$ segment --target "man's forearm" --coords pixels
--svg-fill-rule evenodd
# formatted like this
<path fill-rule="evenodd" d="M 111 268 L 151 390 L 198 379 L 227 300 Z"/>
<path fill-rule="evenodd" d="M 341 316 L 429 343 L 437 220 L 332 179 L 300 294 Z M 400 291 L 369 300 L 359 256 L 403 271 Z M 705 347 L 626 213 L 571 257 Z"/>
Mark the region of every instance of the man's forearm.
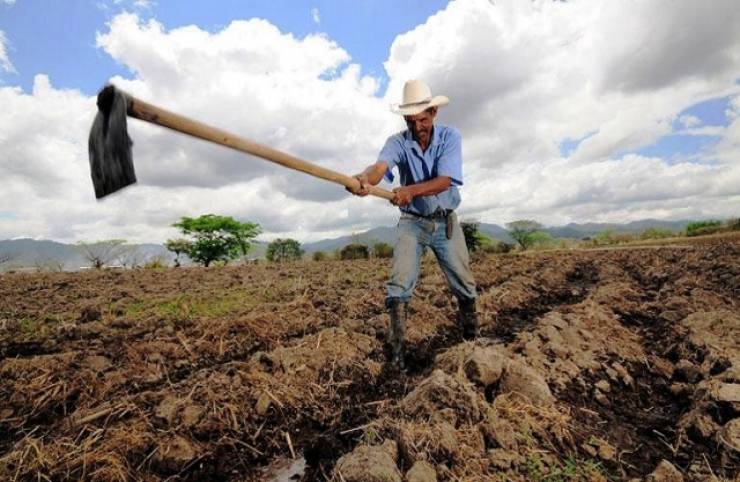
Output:
<path fill-rule="evenodd" d="M 412 192 L 414 197 L 423 196 L 435 195 L 445 191 L 451 186 L 451 178 L 442 176 L 424 182 L 407 186 Z"/>
<path fill-rule="evenodd" d="M 372 185 L 377 185 L 382 179 L 385 173 L 387 167 L 384 163 L 378 162 L 374 164 L 367 167 L 362 173 L 366 178 L 368 182 Z"/>

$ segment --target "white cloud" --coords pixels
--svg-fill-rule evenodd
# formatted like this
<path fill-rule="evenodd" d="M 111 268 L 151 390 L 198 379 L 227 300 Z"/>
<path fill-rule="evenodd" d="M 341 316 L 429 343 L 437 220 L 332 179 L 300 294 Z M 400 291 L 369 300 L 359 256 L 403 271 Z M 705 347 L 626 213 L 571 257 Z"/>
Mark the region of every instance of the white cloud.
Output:
<path fill-rule="evenodd" d="M 311 10 L 311 17 L 314 23 L 319 24 L 320 24 L 321 19 L 320 18 L 320 12 L 318 8 L 314 7 Z"/>
<path fill-rule="evenodd" d="M 685 1 L 630 2 L 629 6 L 604 2 L 529 2 L 473 0 L 453 3 L 419 27 L 395 39 L 386 67 L 391 78 L 386 100 L 397 101 L 403 82 L 409 78 L 425 78 L 435 91 L 451 96 L 452 104 L 442 110 L 441 120 L 459 126 L 464 133 L 466 158 L 463 208 L 485 220 L 502 222 L 521 217 L 535 217 L 547 223 L 592 220 L 622 220 L 648 214 L 673 218 L 687 215 L 689 211 L 676 207 L 690 198 L 694 215 L 717 208 L 718 200 L 729 202 L 740 190 L 726 190 L 727 179 L 737 180 L 737 162 L 710 152 L 702 165 L 676 164 L 674 160 L 648 159 L 624 155 L 672 133 L 672 123 L 680 112 L 701 101 L 738 92 L 740 33 L 731 26 L 740 21 L 740 12 L 731 0 L 707 4 Z M 558 148 L 564 139 L 579 139 L 594 132 L 580 143 L 568 159 L 562 159 Z M 688 193 L 681 186 L 695 184 L 717 192 L 718 198 Z M 690 35 L 682 33 L 686 24 L 693 24 Z M 706 162 L 720 163 L 710 169 Z"/>
<path fill-rule="evenodd" d="M 340 187 L 299 174 L 268 162 L 136 120 L 129 121 L 139 185 L 99 202 L 94 201 L 87 163 L 86 138 L 95 111 L 94 100 L 75 92 L 55 90 L 45 76 L 37 77 L 33 92 L 27 95 L 16 88 L 2 89 L 3 105 L 10 107 L 0 114 L 0 150 L 9 155 L 0 158 L 0 168 L 8 174 L 8 188 L 1 193 L 0 206 L 11 206 L 23 221 L 0 220 L 0 238 L 16 235 L 38 235 L 63 240 L 115 237 L 159 241 L 175 234 L 169 225 L 181 216 L 215 212 L 260 222 L 267 233 L 301 233 L 302 238 L 339 234 L 353 225 L 363 228 L 392 221 L 394 209 L 377 200 L 353 198 Z M 122 14 L 112 20 L 109 31 L 97 37 L 100 47 L 135 72 L 135 79 L 113 78 L 113 82 L 136 97 L 347 174 L 361 170 L 385 138 L 387 121 L 396 120 L 376 97 L 377 81 L 363 75 L 344 50 L 321 34 L 298 39 L 262 20 L 236 21 L 217 33 L 210 33 L 193 26 L 167 31 L 155 21 L 141 23 L 136 15 Z"/>
<path fill-rule="evenodd" d="M 8 5 L 14 5 L 16 1 L 17 0 L 2 0 L 2 2 Z"/>
<path fill-rule="evenodd" d="M 9 58 L 6 48 L 7 42 L 8 44 L 7 38 L 4 32 L 0 29 L 0 68 L 7 72 L 11 73 L 15 73 L 16 71 L 14 67 Z"/>
<path fill-rule="evenodd" d="M 436 92 L 448 95 L 453 102 L 440 111 L 440 122 L 456 125 L 463 132 L 465 161 L 462 215 L 502 224 L 517 218 L 534 218 L 548 224 L 590 221 L 627 221 L 644 217 L 679 218 L 736 216 L 740 198 L 740 86 L 735 82 L 740 68 L 740 31 L 735 29 L 740 13 L 731 0 L 631 2 L 628 7 L 593 1 L 534 2 L 469 0 L 453 2 L 425 23 L 395 40 L 386 63 L 390 87 L 383 98 L 377 98 L 379 80 L 365 75 L 342 47 L 323 34 L 297 38 L 262 20 L 236 21 L 213 33 L 194 25 L 168 30 L 159 23 L 128 14 L 117 15 L 98 39 L 99 48 L 132 71 L 130 79 L 114 78 L 116 84 L 136 97 L 347 174 L 357 172 L 373 161 L 386 136 L 403 127 L 401 119 L 388 111 L 389 103 L 398 101 L 404 80 L 423 77 Z M 86 136 L 95 111 L 94 99 L 75 91 L 56 89 L 46 77 L 38 76 L 30 94 L 13 87 L 0 88 L 0 169 L 5 175 L 0 205 L 0 238 L 27 236 L 69 240 L 122 237 L 135 241 L 161 241 L 176 234 L 169 225 L 181 216 L 214 212 L 261 223 L 269 236 L 315 239 L 393 222 L 397 211 L 382 200 L 351 198 L 340 187 L 291 172 L 267 162 L 135 120 L 129 121 L 139 184 L 98 203 L 94 200 L 87 163 Z M 717 144 L 690 161 L 629 154 L 671 132 L 677 120 L 685 129 L 677 133 L 719 136 Z M 702 100 L 733 95 L 728 110 L 728 127 L 702 126 L 680 113 Z M 567 158 L 560 155 L 562 140 L 584 138 Z M 688 41 L 685 25 L 693 25 Z M 690 54 L 679 58 L 672 49 Z"/>
<path fill-rule="evenodd" d="M 695 127 L 701 124 L 703 122 L 695 116 L 691 115 L 681 115 L 678 120 L 684 128 L 690 128 Z"/>

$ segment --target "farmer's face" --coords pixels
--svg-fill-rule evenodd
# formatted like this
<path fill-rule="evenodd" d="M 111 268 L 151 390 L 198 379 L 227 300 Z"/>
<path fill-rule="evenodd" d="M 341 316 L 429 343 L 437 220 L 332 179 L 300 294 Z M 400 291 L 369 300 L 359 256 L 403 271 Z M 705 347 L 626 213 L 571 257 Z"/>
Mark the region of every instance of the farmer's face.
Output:
<path fill-rule="evenodd" d="M 408 128 L 412 133 L 415 139 L 421 144 L 426 144 L 430 142 L 433 124 L 437 111 L 437 107 L 432 107 L 418 114 L 411 116 L 404 116 Z"/>

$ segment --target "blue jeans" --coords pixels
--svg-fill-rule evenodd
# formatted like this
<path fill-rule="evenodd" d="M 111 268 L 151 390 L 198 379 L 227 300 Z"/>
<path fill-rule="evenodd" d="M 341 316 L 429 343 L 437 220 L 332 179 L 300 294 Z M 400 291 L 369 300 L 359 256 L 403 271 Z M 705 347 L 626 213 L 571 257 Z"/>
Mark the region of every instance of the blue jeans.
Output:
<path fill-rule="evenodd" d="M 450 218 L 453 227 L 451 240 L 446 238 L 446 223 L 444 219 L 434 220 L 417 217 L 409 214 L 402 214 L 397 227 L 398 237 L 394 250 L 393 264 L 391 277 L 387 285 L 386 305 L 393 297 L 405 301 L 410 300 L 419 274 L 421 258 L 427 247 L 432 249 L 445 276 L 451 290 L 456 297 L 466 299 L 475 299 L 477 295 L 475 281 L 469 266 L 469 257 L 463 232 L 457 219 L 457 215 L 453 213 Z"/>

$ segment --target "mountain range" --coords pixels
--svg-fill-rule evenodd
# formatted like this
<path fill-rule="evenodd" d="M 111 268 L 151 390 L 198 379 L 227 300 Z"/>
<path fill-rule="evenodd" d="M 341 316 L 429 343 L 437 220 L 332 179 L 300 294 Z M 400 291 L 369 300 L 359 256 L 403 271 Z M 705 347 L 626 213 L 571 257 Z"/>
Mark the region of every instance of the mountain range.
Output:
<path fill-rule="evenodd" d="M 50 270 L 76 271 L 90 265 L 77 245 L 60 243 L 55 241 L 24 239 L 0 240 L 0 272 L 22 268 L 43 268 Z M 649 228 L 658 228 L 678 232 L 683 231 L 690 221 L 663 221 L 651 219 L 645 219 L 624 224 L 604 223 L 571 223 L 564 226 L 543 228 L 554 238 L 583 239 L 607 230 L 619 233 L 637 234 Z M 331 253 L 351 243 L 359 243 L 371 246 L 378 242 L 384 242 L 392 245 L 395 241 L 395 227 L 382 226 L 347 236 L 307 243 L 301 245 L 308 255 L 320 251 Z M 174 264 L 174 254 L 166 250 L 162 244 L 138 244 L 130 246 L 129 254 L 120 257 L 113 263 L 127 265 L 138 264 L 157 259 L 169 264 Z M 513 242 L 506 229 L 496 224 L 479 223 L 479 231 L 494 239 L 510 243 Z M 256 242 L 249 258 L 264 258 L 267 242 Z"/>
<path fill-rule="evenodd" d="M 650 219 L 645 219 L 624 224 L 608 223 L 587 223 L 583 224 L 571 223 L 564 226 L 554 227 L 546 227 L 542 229 L 554 238 L 582 239 L 594 236 L 606 230 L 610 230 L 616 233 L 638 234 L 649 228 L 658 228 L 680 233 L 692 221 L 665 221 Z M 353 242 L 369 245 L 379 242 L 393 244 L 395 240 L 395 227 L 377 227 L 364 232 L 342 237 L 303 244 L 304 250 L 308 253 L 319 251 L 331 252 Z M 478 230 L 495 240 L 511 243 L 515 242 L 505 228 L 496 224 L 478 223 Z"/>

